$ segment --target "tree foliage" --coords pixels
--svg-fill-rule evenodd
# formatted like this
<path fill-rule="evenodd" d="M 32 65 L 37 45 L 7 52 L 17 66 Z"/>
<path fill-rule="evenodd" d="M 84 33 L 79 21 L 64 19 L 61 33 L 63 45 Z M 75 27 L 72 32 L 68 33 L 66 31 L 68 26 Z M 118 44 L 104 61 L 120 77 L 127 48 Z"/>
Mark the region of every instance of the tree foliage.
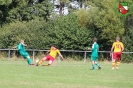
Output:
<path fill-rule="evenodd" d="M 84 9 L 77 10 L 73 11 L 69 14 L 67 16 L 59 15 L 52 14 L 53 8 L 51 7 L 53 7 L 49 0 L 0 0 L 0 48 L 10 48 L 18 44 L 20 39 L 25 39 L 25 41 L 29 46 L 26 48 L 37 49 L 49 49 L 50 45 L 52 44 L 56 44 L 59 48 L 60 49 L 68 49 L 83 50 L 87 50 L 87 47 L 91 47 L 93 37 L 97 37 L 98 38 L 98 42 L 100 46 L 100 50 L 110 50 L 112 44 L 115 40 L 115 36 L 119 36 L 123 39 L 121 39 L 125 46 L 125 51 L 127 51 L 131 52 L 133 47 L 132 42 L 133 36 L 133 23 L 133 14 L 131 14 L 125 18 L 121 17 L 115 13 L 114 9 L 114 5 L 111 3 L 117 1 L 115 0 L 78 0 L 78 1 L 81 5 L 85 4 L 86 8 L 88 6 L 88 10 Z M 133 61 L 132 58 L 132 54 L 125 55 L 124 53 L 122 60 L 128 62 Z M 63 7 L 63 4 L 70 2 L 67 0 L 60 0 L 60 11 Z"/>
<path fill-rule="evenodd" d="M 88 45 L 92 42 L 91 38 L 91 31 L 87 30 L 88 29 L 79 28 L 78 25 L 77 17 L 75 14 L 71 14 L 71 15 L 64 17 L 60 17 L 56 23 L 43 21 L 37 20 L 33 20 L 29 22 L 18 22 L 12 23 L 9 25 L 11 26 L 5 26 L 3 29 L 5 30 L 1 30 L 1 42 L 3 42 L 3 43 L 0 47 L 3 48 L 10 48 L 18 43 L 20 39 L 25 39 L 30 46 L 29 48 L 42 49 L 49 48 L 51 44 L 55 44 L 58 45 L 59 48 L 64 49 L 82 49 L 82 50 L 86 49 Z M 73 23 L 70 22 L 74 21 L 73 22 Z M 52 25 L 53 23 L 54 25 L 54 26 Z M 76 45 L 73 44 L 77 43 L 76 44 Z M 10 27 L 10 31 L 9 28 L 9 27 Z"/>
<path fill-rule="evenodd" d="M 4 0 L 6 1 L 2 0 L 1 0 L 0 9 L 0 17 L 2 21 L 2 23 L 4 22 L 8 22 L 8 23 L 16 21 L 28 21 L 34 19 L 36 19 L 38 17 L 42 18 L 47 21 L 49 20 L 49 17 L 52 9 L 52 5 L 49 2 L 49 0 L 38 0 L 40 1 L 36 0 Z M 37 1 L 39 2 L 36 2 Z"/>

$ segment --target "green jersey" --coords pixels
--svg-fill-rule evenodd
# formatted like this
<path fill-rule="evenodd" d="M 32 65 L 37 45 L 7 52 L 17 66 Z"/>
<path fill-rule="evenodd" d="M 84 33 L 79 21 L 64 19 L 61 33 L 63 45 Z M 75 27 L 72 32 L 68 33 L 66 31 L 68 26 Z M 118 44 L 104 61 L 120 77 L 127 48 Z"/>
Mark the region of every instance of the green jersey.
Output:
<path fill-rule="evenodd" d="M 26 57 L 28 56 L 30 55 L 26 52 L 24 45 L 21 43 L 19 43 L 19 45 L 17 47 L 19 51 L 19 52 L 24 58 L 28 58 Z"/>
<path fill-rule="evenodd" d="M 91 56 L 94 57 L 98 57 L 98 55 L 99 45 L 95 42 L 92 46 L 92 52 Z"/>
<path fill-rule="evenodd" d="M 25 48 L 23 44 L 21 43 L 19 43 L 19 45 L 17 47 L 19 51 L 24 51 L 25 53 Z"/>

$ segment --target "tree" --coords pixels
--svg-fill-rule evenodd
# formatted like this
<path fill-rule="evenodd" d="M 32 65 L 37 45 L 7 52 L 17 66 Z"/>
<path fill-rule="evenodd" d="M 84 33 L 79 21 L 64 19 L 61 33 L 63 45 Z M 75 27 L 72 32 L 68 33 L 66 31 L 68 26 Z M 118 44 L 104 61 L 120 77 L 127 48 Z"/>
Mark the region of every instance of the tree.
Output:
<path fill-rule="evenodd" d="M 78 26 L 81 27 L 87 28 L 88 26 L 89 19 L 89 15 L 90 15 L 87 10 L 83 9 L 81 9 L 76 12 L 78 20 Z"/>
<path fill-rule="evenodd" d="M 0 8 L 0 15 L 1 23 L 6 22 L 11 23 L 9 22 L 19 21 L 17 20 L 22 21 L 27 21 L 38 18 L 42 18 L 47 21 L 49 20 L 49 17 L 51 13 L 52 9 L 51 4 L 49 2 L 51 1 L 47 0 L 7 0 L 5 1 L 1 1 Z"/>
<path fill-rule="evenodd" d="M 9 6 L 12 2 L 12 0 L 0 0 L 0 23 L 2 28 L 2 24 L 5 22 L 6 22 L 6 18 L 8 15 L 9 7 L 8 9 Z"/>
<path fill-rule="evenodd" d="M 93 2 L 93 7 L 90 8 L 90 10 L 88 10 L 90 15 L 90 19 L 88 20 L 90 20 L 88 25 L 90 25 L 90 29 L 91 27 L 94 31 L 95 34 L 95 32 L 97 33 L 98 31 L 98 34 L 96 34 L 100 39 L 101 43 L 104 42 L 103 45 L 103 46 L 107 46 L 106 47 L 102 47 L 106 50 L 107 48 L 108 50 L 110 46 L 111 48 L 111 43 L 114 42 L 115 37 L 118 36 L 122 36 L 124 34 L 124 30 L 125 32 L 123 21 L 122 23 L 120 17 L 116 14 L 113 8 L 113 6 L 112 1 L 108 0 L 104 1 L 106 0 L 102 0 L 99 2 Z"/>
<path fill-rule="evenodd" d="M 129 27 L 128 29 L 125 29 L 129 31 L 125 32 L 122 38 L 122 41 L 124 44 L 125 49 L 123 50 L 126 52 L 133 52 L 133 40 L 132 42 L 133 38 L 133 27 Z M 129 53 L 125 54 L 123 54 L 122 61 L 124 62 L 128 62 L 129 63 L 133 61 L 133 60 L 132 56 L 133 58 L 133 54 Z"/>

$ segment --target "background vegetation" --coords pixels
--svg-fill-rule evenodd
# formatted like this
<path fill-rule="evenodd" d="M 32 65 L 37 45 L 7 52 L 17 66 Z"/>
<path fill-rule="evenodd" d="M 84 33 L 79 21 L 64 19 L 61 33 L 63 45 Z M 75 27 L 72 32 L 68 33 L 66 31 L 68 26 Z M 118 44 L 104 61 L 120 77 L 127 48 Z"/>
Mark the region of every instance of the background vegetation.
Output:
<path fill-rule="evenodd" d="M 59 47 L 59 49 L 81 50 L 87 50 L 87 47 L 91 47 L 93 37 L 97 37 L 98 38 L 98 42 L 100 46 L 100 50 L 110 50 L 112 44 L 115 40 L 115 36 L 120 36 L 123 43 L 124 43 L 125 47 L 125 51 L 131 52 L 133 49 L 133 26 L 132 28 L 133 22 L 133 13 L 125 17 L 120 17 L 114 10 L 114 3 L 112 3 L 117 1 L 115 0 L 78 0 L 79 3 L 82 8 L 82 3 L 90 9 L 86 10 L 88 9 L 74 9 L 72 8 L 67 4 L 71 1 L 67 0 L 59 0 L 60 2 L 59 8 L 60 10 L 60 14 L 58 15 L 52 13 L 53 9 L 53 3 L 48 2 L 51 0 L 0 0 L 0 48 L 10 48 L 18 44 L 20 39 L 25 39 L 25 41 L 28 45 L 27 49 L 28 48 L 33 49 L 49 49 L 50 45 L 54 43 L 55 44 Z M 126 62 L 128 62 L 133 61 L 133 55 L 131 54 L 124 54 L 122 60 Z M 62 9 L 64 5 L 67 5 L 69 9 L 69 14 L 65 16 L 62 15 Z M 130 2 L 132 0 L 126 0 L 126 2 Z M 118 0 L 121 1 L 125 1 L 123 0 Z"/>

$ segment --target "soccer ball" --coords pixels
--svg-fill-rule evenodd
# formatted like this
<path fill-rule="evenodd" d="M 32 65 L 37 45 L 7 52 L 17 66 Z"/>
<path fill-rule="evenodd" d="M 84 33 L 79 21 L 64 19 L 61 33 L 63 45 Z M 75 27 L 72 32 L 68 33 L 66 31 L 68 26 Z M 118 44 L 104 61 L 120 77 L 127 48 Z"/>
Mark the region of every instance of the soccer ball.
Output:
<path fill-rule="evenodd" d="M 36 59 L 35 62 L 38 63 L 39 61 L 39 59 Z"/>

